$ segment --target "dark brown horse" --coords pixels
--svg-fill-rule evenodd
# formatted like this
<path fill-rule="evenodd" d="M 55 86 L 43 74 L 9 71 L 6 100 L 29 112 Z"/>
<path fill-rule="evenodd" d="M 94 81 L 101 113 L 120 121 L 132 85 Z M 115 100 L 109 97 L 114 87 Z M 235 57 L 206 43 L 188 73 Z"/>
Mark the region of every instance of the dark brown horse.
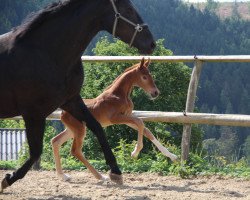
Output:
<path fill-rule="evenodd" d="M 125 42 L 139 49 L 141 53 L 149 54 L 153 51 L 155 44 L 152 35 L 142 20 L 129 0 L 66 0 L 49 6 L 35 14 L 14 30 L 1 36 L 0 39 L 0 118 L 8 118 L 21 115 L 25 122 L 30 155 L 27 161 L 18 169 L 12 174 L 7 174 L 1 184 L 0 193 L 5 188 L 11 185 L 19 179 L 23 178 L 30 168 L 42 153 L 44 132 L 46 117 L 59 107 L 69 113 L 80 122 L 85 122 L 87 127 L 95 134 L 102 148 L 107 164 L 111 167 L 110 179 L 121 184 L 122 180 L 121 172 L 118 167 L 114 156 L 106 139 L 102 128 L 89 111 L 79 95 L 83 80 L 83 69 L 81 59 L 81 55 L 92 39 L 99 31 L 105 30 L 120 38 Z"/>

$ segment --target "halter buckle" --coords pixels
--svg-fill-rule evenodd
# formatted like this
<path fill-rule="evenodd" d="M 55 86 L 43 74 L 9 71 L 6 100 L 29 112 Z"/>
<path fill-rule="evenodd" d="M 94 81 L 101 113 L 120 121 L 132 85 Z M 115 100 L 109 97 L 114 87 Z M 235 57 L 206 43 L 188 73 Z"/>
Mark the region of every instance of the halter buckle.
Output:
<path fill-rule="evenodd" d="M 121 16 L 121 14 L 119 13 L 115 13 L 115 18 L 120 18 Z"/>
<path fill-rule="evenodd" d="M 138 23 L 135 27 L 135 30 L 139 32 L 141 32 L 143 29 L 143 27 L 139 24 Z"/>

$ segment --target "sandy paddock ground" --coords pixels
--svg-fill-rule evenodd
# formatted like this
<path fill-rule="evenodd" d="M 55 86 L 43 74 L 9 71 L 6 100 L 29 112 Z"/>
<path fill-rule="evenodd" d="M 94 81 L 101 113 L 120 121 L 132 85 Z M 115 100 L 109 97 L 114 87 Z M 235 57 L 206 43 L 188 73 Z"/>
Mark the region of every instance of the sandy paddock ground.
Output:
<path fill-rule="evenodd" d="M 179 199 L 212 200 L 216 199 L 221 200 L 231 200 L 235 199 L 240 200 L 250 200 L 250 181 L 248 180 L 227 178 L 215 176 L 209 177 L 203 177 L 188 179 L 182 179 L 178 177 L 170 176 L 163 176 L 156 174 L 149 173 L 135 174 L 124 174 L 124 185 L 119 186 L 109 182 L 104 183 L 97 180 L 87 171 L 69 171 L 67 172 L 72 178 L 70 182 L 65 182 L 58 180 L 54 171 L 29 171 L 25 178 L 16 182 L 10 187 L 4 190 L 4 194 L 0 194 L 0 200 L 38 200 L 42 199 L 55 200 L 78 200 L 101 199 L 107 199 L 118 200 L 122 199 L 127 200 L 153 200 L 170 199 L 177 200 Z M 6 173 L 11 171 L 0 170 L 0 178 L 2 179 Z"/>

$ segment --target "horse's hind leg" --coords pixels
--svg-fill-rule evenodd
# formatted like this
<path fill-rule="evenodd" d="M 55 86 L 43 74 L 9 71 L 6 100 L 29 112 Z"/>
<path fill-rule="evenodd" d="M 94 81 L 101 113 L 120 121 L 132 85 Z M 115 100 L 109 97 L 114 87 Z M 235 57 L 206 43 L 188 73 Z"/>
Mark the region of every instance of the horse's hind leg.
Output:
<path fill-rule="evenodd" d="M 6 174 L 6 175 L 2 182 L 0 192 L 1 192 L 7 187 L 11 185 L 16 181 L 23 178 L 32 166 L 40 157 L 42 153 L 43 143 L 43 139 L 45 124 L 45 119 L 26 118 L 24 117 L 26 128 L 27 139 L 29 147 L 30 158 L 15 172 L 14 171 L 12 175 L 10 174 Z"/>
<path fill-rule="evenodd" d="M 85 137 L 86 133 L 86 129 L 85 124 L 84 122 L 82 126 L 83 129 L 78 132 L 73 132 L 74 135 L 73 140 L 71 152 L 72 155 L 79 159 L 96 178 L 100 180 L 108 180 L 108 177 L 106 177 L 102 175 L 97 171 L 96 170 L 88 161 L 84 156 L 82 152 L 83 141 Z"/>
<path fill-rule="evenodd" d="M 173 161 L 176 161 L 178 157 L 174 154 L 172 154 L 172 153 L 168 151 L 168 149 L 163 146 L 155 137 L 150 131 L 150 130 L 145 127 L 144 130 L 144 134 L 147 138 L 151 140 L 151 142 L 155 144 L 155 145 L 161 152 L 163 154 L 168 157 Z"/>
<path fill-rule="evenodd" d="M 67 181 L 70 179 L 70 176 L 66 174 L 64 174 L 61 165 L 60 154 L 59 152 L 61 145 L 70 139 L 74 137 L 73 136 L 72 132 L 68 129 L 66 128 L 65 130 L 53 138 L 52 138 L 51 142 L 53 150 L 54 159 L 55 161 L 56 170 L 57 174 L 62 180 Z"/>

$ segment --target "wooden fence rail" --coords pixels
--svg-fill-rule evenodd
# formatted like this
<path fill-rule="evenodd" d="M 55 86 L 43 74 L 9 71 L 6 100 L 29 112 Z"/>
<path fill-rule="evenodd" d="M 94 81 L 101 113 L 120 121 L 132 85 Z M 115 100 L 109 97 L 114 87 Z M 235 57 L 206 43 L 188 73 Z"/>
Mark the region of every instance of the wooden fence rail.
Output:
<path fill-rule="evenodd" d="M 143 57 L 150 58 L 152 62 L 193 62 L 194 64 L 193 70 L 190 81 L 189 86 L 187 93 L 187 98 L 185 112 L 186 114 L 175 112 L 168 112 L 146 111 L 134 111 L 133 114 L 134 115 L 141 118 L 146 121 L 170 122 L 173 123 L 183 123 L 182 150 L 182 160 L 186 160 L 188 158 L 190 141 L 191 131 L 191 124 L 207 124 L 214 125 L 237 126 L 250 126 L 250 115 L 227 115 L 219 114 L 197 113 L 193 113 L 195 102 L 196 93 L 202 68 L 202 64 L 206 62 L 250 62 L 250 55 L 238 55 L 214 56 L 196 55 L 194 56 L 145 56 Z M 82 61 L 87 62 L 139 62 L 143 56 L 86 56 L 82 56 Z M 60 111 L 57 111 L 48 117 L 48 119 L 59 119 Z M 18 117 L 14 118 L 15 119 L 21 119 Z"/>
<path fill-rule="evenodd" d="M 206 124 L 210 125 L 229 126 L 233 126 L 250 127 L 250 115 L 225 114 L 221 114 L 201 113 L 193 113 L 185 112 L 187 113 L 179 112 L 173 112 L 151 111 L 143 111 L 133 110 L 132 115 L 136 117 L 140 118 L 144 121 L 155 122 L 178 123 L 187 124 Z M 57 110 L 47 117 L 48 120 L 60 120 L 61 111 Z M 11 119 L 23 119 L 20 117 L 15 117 Z"/>

